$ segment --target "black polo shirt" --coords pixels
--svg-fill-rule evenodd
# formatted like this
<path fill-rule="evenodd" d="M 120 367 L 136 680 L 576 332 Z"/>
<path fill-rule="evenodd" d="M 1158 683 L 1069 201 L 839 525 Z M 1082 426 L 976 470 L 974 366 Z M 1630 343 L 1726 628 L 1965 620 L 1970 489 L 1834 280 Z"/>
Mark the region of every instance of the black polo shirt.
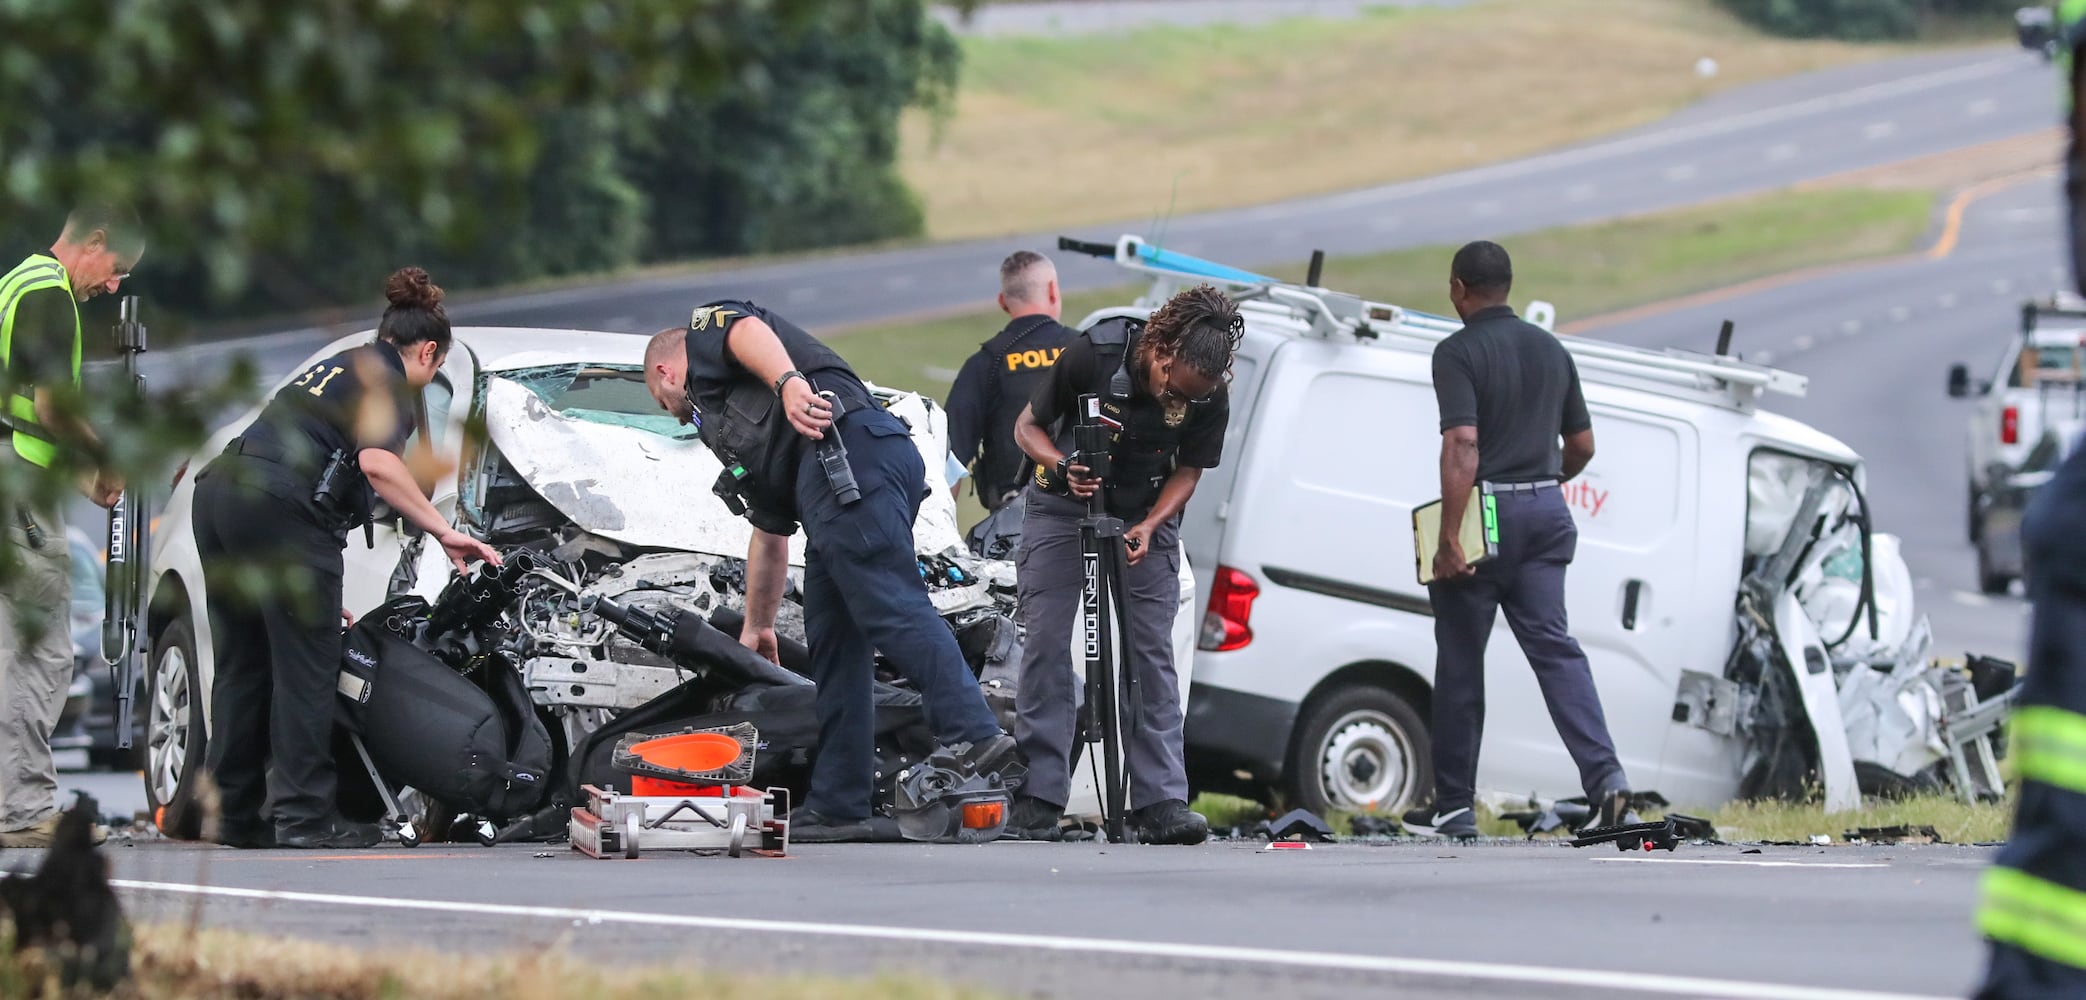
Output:
<path fill-rule="evenodd" d="M 401 353 L 391 344 L 380 341 L 343 351 L 308 366 L 277 393 L 242 438 L 252 443 L 275 446 L 280 452 L 279 461 L 305 475 L 316 477 L 336 449 L 353 454 L 372 447 L 401 455 L 418 421 L 420 394 L 407 382 Z"/>
<path fill-rule="evenodd" d="M 794 368 L 805 375 L 816 391 L 832 391 L 848 411 L 876 405 L 867 388 L 845 360 L 801 327 L 747 300 L 725 299 L 709 302 L 693 311 L 686 341 L 687 370 L 686 387 L 695 404 L 698 419 L 717 419 L 724 413 L 727 395 L 735 385 L 759 384 L 773 397 L 773 388 L 739 362 L 730 351 L 730 333 L 741 319 L 757 317 L 775 332 Z M 748 508 L 747 520 L 765 532 L 782 535 L 795 534 L 800 518 L 795 496 L 797 475 L 804 452 L 812 443 L 796 431 L 778 408 L 771 407 L 752 417 L 764 427 L 759 454 L 736 456 L 750 474 L 743 492 Z"/>
<path fill-rule="evenodd" d="M 1562 470 L 1561 437 L 1589 429 L 1591 424 L 1574 361 L 1554 334 L 1519 318 L 1508 305 L 1483 308 L 1466 319 L 1466 326 L 1437 345 L 1432 356 L 1433 382 L 1438 401 L 1441 431 L 1466 426 L 1477 427 L 1479 452 L 1478 480 L 1511 483 L 1559 478 Z"/>
<path fill-rule="evenodd" d="M 1043 314 L 1016 317 L 965 362 L 952 388 L 947 405 L 950 450 L 959 463 L 972 469 L 979 496 L 990 506 L 1027 483 L 1031 464 L 1015 442 L 1012 430 L 1021 411 L 1046 381 L 1066 346 L 1078 337 L 1078 333 Z"/>

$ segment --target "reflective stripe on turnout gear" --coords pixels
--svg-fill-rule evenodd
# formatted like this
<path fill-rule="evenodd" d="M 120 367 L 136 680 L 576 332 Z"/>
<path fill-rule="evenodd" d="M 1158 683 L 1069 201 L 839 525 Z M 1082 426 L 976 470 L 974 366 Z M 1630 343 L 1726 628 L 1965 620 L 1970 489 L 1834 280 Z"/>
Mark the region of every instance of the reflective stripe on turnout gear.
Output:
<path fill-rule="evenodd" d="M 2011 868 L 1995 867 L 1988 872 L 1983 880 L 1984 901 L 1977 918 L 1980 931 L 1988 937 L 2060 963 L 2086 969 L 2086 893 Z"/>
<path fill-rule="evenodd" d="M 31 254 L 0 279 L 0 367 L 12 367 L 14 327 L 19 304 L 26 293 L 49 288 L 62 289 L 73 304 L 72 344 L 70 355 L 72 384 L 76 389 L 81 383 L 82 342 L 77 303 L 73 298 L 69 277 L 60 262 L 45 254 Z M 13 391 L 8 397 L 5 423 L 11 430 L 12 445 L 16 453 L 36 466 L 48 468 L 57 455 L 56 443 L 38 422 L 33 395 Z"/>
<path fill-rule="evenodd" d="M 2019 708 L 2011 719 L 2009 741 L 2019 774 L 2025 780 L 2035 781 L 2086 795 L 2086 716 L 2048 705 L 2035 705 Z"/>

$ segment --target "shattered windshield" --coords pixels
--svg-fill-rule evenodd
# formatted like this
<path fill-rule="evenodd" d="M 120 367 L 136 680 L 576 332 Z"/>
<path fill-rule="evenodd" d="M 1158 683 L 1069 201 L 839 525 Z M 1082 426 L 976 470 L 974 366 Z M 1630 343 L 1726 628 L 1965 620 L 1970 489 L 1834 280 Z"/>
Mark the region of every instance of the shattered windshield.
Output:
<path fill-rule="evenodd" d="M 677 440 L 693 440 L 697 430 L 662 410 L 646 388 L 642 367 L 605 365 L 560 365 L 506 372 L 500 376 L 529 390 L 557 412 L 575 419 L 642 430 Z"/>

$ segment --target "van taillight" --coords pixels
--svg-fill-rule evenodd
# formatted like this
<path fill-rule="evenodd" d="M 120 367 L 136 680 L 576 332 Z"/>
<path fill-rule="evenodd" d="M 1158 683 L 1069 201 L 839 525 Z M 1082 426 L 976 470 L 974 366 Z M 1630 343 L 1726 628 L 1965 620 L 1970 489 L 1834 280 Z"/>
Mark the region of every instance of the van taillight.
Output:
<path fill-rule="evenodd" d="M 1207 651 L 1227 651 L 1242 648 L 1251 642 L 1250 616 L 1252 604 L 1260 591 L 1254 580 L 1243 571 L 1221 565 L 1217 571 L 1197 648 Z"/>
<path fill-rule="evenodd" d="M 2002 415 L 2000 433 L 2002 443 L 2010 445 L 2017 444 L 2019 435 L 2019 416 L 2017 407 L 2009 406 L 2004 409 Z"/>

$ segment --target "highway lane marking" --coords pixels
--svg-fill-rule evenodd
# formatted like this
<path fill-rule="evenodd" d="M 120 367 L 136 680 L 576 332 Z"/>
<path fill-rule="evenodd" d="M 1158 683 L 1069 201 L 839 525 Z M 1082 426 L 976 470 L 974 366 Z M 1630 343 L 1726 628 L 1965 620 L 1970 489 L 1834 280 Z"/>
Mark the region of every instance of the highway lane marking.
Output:
<path fill-rule="evenodd" d="M 1898 128 L 1894 122 L 1872 123 L 1864 128 L 1864 135 L 1866 139 L 1875 140 L 1887 137 L 1895 133 Z"/>
<path fill-rule="evenodd" d="M 1792 159 L 1797 155 L 1798 149 L 1796 145 L 1788 143 L 1781 143 L 1766 149 L 1766 159 L 1770 162 L 1782 162 Z"/>
<path fill-rule="evenodd" d="M 132 880 L 110 880 L 115 887 L 128 890 L 287 903 L 545 919 L 591 924 L 617 924 L 799 935 L 1198 961 L 1269 965 L 1380 974 L 1527 983 L 1734 1000 L 1941 1000 L 1937 997 L 1660 974 L 1495 963 L 1374 956 L 1247 947 L 833 923 L 708 916 L 254 889 Z"/>
<path fill-rule="evenodd" d="M 1577 202 L 1590 200 L 1597 192 L 1596 185 L 1589 183 L 1574 184 L 1566 190 L 1565 197 L 1568 201 Z"/>
<path fill-rule="evenodd" d="M 1369 228 L 1375 232 L 1389 232 L 1398 229 L 1402 223 L 1401 217 L 1396 215 L 1382 215 L 1374 218 L 1369 222 Z"/>
<path fill-rule="evenodd" d="M 1595 857 L 1589 860 L 1600 862 L 1621 862 L 1639 864 L 1673 864 L 1718 865 L 1786 868 L 1827 868 L 1846 869 L 1887 868 L 1892 866 L 1882 863 L 1778 861 L 1756 860 L 1632 857 Z"/>
<path fill-rule="evenodd" d="M 1930 260 L 1943 260 L 1953 252 L 1958 243 L 1965 213 L 1968 207 L 1978 199 L 2006 187 L 2037 177 L 2053 174 L 2056 168 L 2047 166 L 1990 179 L 1965 189 L 1957 194 L 1948 207 L 1942 233 L 1927 255 Z"/>
<path fill-rule="evenodd" d="M 1808 335 L 1798 335 L 1792 342 L 1792 349 L 1799 352 L 1812 348 L 1816 342 L 1814 338 Z"/>
<path fill-rule="evenodd" d="M 1683 164 L 1667 168 L 1662 175 L 1669 182 L 1682 182 L 1697 177 L 1697 168 L 1692 164 Z"/>
<path fill-rule="evenodd" d="M 1915 253 L 1808 268 L 1570 322 L 1562 325 L 1558 332 L 1569 335 L 1591 332 L 1607 326 L 1647 319 L 1683 309 L 1709 305 L 1858 270 L 1896 266 L 1918 260 L 1922 255 Z M 2009 186 L 2054 173 L 2055 167 L 2043 167 L 1994 178 L 1965 189 L 1949 205 L 1942 233 L 1933 247 L 1923 255 L 1927 260 L 1941 260 L 1953 254 L 1959 241 L 1963 215 L 1974 202 Z M 2012 289 L 2012 282 L 2006 278 L 1993 281 L 1994 294 L 2005 295 Z"/>
<path fill-rule="evenodd" d="M 1974 117 L 1987 115 L 1997 110 L 1998 104 L 1993 98 L 1982 98 L 1968 104 L 1965 112 Z"/>

